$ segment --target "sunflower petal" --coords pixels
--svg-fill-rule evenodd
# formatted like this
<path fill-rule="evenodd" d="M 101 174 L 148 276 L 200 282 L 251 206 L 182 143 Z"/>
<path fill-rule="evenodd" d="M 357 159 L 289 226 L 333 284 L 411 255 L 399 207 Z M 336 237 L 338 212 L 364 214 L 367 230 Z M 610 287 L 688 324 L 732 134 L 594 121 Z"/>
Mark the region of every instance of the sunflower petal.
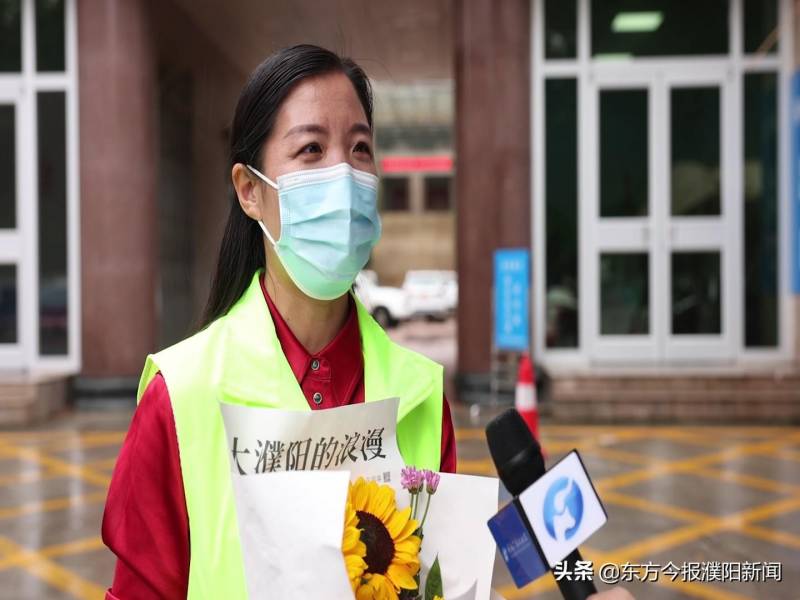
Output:
<path fill-rule="evenodd" d="M 402 540 L 412 536 L 419 526 L 419 523 L 413 519 L 408 519 L 410 520 L 406 523 L 401 532 L 400 531 L 394 539 Z"/>
<path fill-rule="evenodd" d="M 393 539 L 397 539 L 400 533 L 401 533 L 408 523 L 411 512 L 411 508 L 409 507 L 403 510 L 399 510 L 394 513 L 386 524 L 387 530 Z"/>
<path fill-rule="evenodd" d="M 395 499 L 393 493 L 386 493 L 392 490 L 380 490 L 384 493 L 380 493 L 373 502 L 372 509 L 370 512 L 383 521 L 388 517 L 395 508 Z"/>
<path fill-rule="evenodd" d="M 360 477 L 352 486 L 351 490 L 352 498 L 352 506 L 355 511 L 360 511 L 365 509 L 368 498 L 368 492 L 366 482 Z"/>
<path fill-rule="evenodd" d="M 412 575 L 407 569 L 394 564 L 391 564 L 387 570 L 387 577 L 397 586 L 404 589 L 417 589 L 417 584 Z"/>

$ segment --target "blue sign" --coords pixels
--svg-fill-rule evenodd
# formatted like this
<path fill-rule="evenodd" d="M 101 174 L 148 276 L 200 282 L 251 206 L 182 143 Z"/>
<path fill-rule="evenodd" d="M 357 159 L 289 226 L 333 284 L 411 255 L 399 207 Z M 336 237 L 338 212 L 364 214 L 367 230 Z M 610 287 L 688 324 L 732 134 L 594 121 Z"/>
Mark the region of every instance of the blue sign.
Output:
<path fill-rule="evenodd" d="M 550 486 L 546 494 L 543 511 L 544 522 L 548 532 L 553 539 L 560 542 L 568 540 L 576 533 L 580 526 L 583 515 L 583 498 L 579 485 L 570 477 L 561 477 Z"/>
<path fill-rule="evenodd" d="M 547 572 L 547 568 L 515 502 L 511 502 L 502 509 L 488 521 L 488 526 L 497 544 L 498 548 L 517 587 L 520 588 L 537 579 Z"/>
<path fill-rule="evenodd" d="M 800 71 L 796 71 L 792 77 L 791 111 L 792 133 L 791 171 L 793 183 L 792 189 L 793 201 L 793 209 L 792 230 L 790 242 L 791 246 L 790 255 L 792 278 L 793 283 L 792 287 L 795 294 L 800 294 Z"/>
<path fill-rule="evenodd" d="M 529 351 L 529 329 L 530 255 L 529 249 L 501 249 L 494 252 L 494 344 L 496 349 L 502 350 Z"/>

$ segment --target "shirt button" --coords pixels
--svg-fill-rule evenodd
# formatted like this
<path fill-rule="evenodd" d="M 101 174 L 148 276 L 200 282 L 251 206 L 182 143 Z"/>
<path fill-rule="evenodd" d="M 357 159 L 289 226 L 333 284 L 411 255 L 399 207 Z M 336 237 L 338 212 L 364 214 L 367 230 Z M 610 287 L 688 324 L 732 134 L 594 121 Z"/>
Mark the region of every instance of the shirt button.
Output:
<path fill-rule="evenodd" d="M 322 403 L 323 399 L 321 392 L 317 392 L 313 394 L 313 401 L 316 405 L 320 405 Z"/>
<path fill-rule="evenodd" d="M 320 361 L 317 359 L 313 359 L 311 363 L 311 369 L 315 371 L 316 371 L 319 369 L 320 365 Z"/>

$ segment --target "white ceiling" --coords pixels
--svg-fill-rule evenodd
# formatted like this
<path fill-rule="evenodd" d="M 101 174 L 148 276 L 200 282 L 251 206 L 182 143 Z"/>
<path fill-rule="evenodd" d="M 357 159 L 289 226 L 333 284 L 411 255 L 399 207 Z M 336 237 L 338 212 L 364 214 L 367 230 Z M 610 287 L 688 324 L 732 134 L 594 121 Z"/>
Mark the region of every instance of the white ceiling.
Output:
<path fill-rule="evenodd" d="M 445 80 L 453 77 L 453 0 L 237 0 L 223 3 L 218 0 L 175 0 L 197 25 L 225 55 L 246 74 L 274 50 L 297 43 L 315 43 L 352 58 L 361 65 L 373 80 L 400 83 L 424 80 Z"/>

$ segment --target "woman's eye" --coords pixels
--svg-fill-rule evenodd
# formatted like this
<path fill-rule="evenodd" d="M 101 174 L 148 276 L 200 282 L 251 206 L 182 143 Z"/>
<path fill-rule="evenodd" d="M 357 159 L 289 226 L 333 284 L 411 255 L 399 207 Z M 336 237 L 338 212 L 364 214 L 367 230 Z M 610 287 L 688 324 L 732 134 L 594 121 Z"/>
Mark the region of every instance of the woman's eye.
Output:
<path fill-rule="evenodd" d="M 317 143 L 310 143 L 303 147 L 300 152 L 303 153 L 317 153 L 321 152 L 321 146 Z"/>
<path fill-rule="evenodd" d="M 355 152 L 362 152 L 367 154 L 370 155 L 372 154 L 370 146 L 365 142 L 362 141 L 357 143 L 354 149 Z"/>

